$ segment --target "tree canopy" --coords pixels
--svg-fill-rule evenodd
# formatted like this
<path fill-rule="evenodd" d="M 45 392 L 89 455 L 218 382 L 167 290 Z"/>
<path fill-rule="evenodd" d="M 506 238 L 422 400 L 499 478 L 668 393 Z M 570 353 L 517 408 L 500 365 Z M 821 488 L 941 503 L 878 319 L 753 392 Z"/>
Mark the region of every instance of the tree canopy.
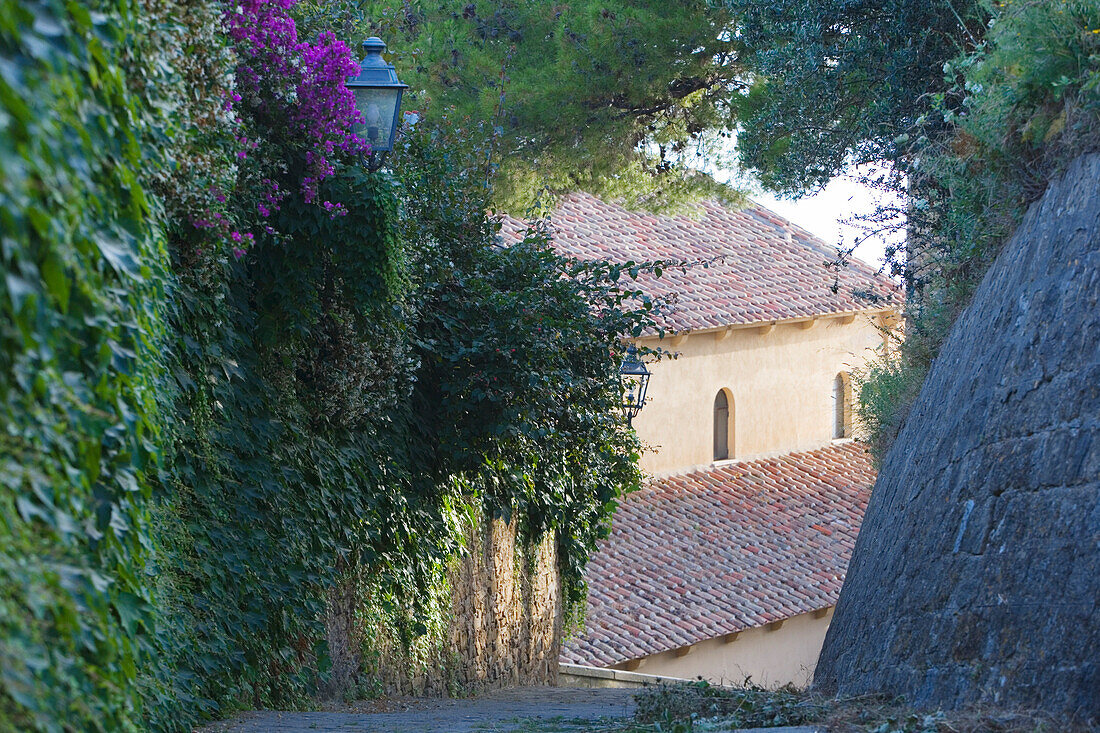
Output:
<path fill-rule="evenodd" d="M 699 145 L 715 145 L 715 132 L 730 129 L 736 99 L 746 88 L 741 60 L 743 45 L 736 36 L 730 11 L 702 0 L 670 3 L 661 0 L 549 3 L 533 0 L 483 0 L 479 2 L 373 0 L 361 8 L 369 30 L 387 40 L 403 79 L 425 93 L 415 103 L 453 111 L 459 119 L 482 120 L 498 135 L 492 164 L 504 166 L 495 198 L 520 211 L 543 191 L 583 190 L 657 208 L 693 190 L 734 197 L 735 193 L 685 164 Z"/>
<path fill-rule="evenodd" d="M 825 183 L 849 166 L 895 160 L 911 151 L 907 135 L 948 84 L 942 67 L 949 59 L 974 49 L 982 37 L 988 14 L 976 0 L 774 0 L 764 3 L 753 0 L 721 0 L 724 7 L 737 19 L 738 35 L 746 50 L 743 61 L 752 74 L 753 86 L 740 108 L 738 145 L 741 164 L 756 171 L 767 186 L 794 194 Z"/>
<path fill-rule="evenodd" d="M 848 164 L 896 157 L 898 139 L 928 107 L 933 92 L 944 89 L 942 63 L 979 43 L 988 15 L 975 0 L 779 0 L 767 3 L 744 0 L 667 2 L 606 0 L 548 3 L 532 0 L 375 0 L 345 9 L 348 29 L 383 36 L 404 80 L 422 92 L 415 102 L 487 125 L 497 138 L 490 164 L 502 167 L 494 200 L 517 212 L 537 201 L 540 193 L 580 189 L 655 209 L 704 193 L 735 200 L 738 192 L 699 172 L 699 163 L 718 161 L 726 167 L 752 170 L 770 187 L 794 193 L 823 184 Z M 738 159 L 730 155 L 736 135 Z M 332 4 L 317 9 L 331 15 Z"/>

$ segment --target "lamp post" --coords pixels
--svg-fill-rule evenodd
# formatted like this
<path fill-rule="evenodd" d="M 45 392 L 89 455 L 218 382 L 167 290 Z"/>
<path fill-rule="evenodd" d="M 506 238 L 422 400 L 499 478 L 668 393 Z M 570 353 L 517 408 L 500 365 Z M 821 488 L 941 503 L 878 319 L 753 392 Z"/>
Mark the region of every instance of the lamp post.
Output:
<path fill-rule="evenodd" d="M 354 93 L 356 105 L 364 121 L 353 126 L 352 131 L 369 142 L 371 146 L 369 167 L 373 172 L 381 166 L 386 153 L 392 150 L 400 113 L 400 104 L 403 91 L 409 87 L 398 79 L 394 66 L 386 62 L 382 55 L 387 45 L 377 37 L 370 37 L 362 43 L 366 53 L 357 76 L 348 78 L 345 85 Z"/>
<path fill-rule="evenodd" d="M 637 348 L 631 344 L 627 349 L 625 357 L 619 369 L 619 374 L 624 392 L 622 408 L 629 424 L 632 428 L 632 419 L 639 413 L 645 402 L 647 388 L 651 373 L 638 357 Z"/>

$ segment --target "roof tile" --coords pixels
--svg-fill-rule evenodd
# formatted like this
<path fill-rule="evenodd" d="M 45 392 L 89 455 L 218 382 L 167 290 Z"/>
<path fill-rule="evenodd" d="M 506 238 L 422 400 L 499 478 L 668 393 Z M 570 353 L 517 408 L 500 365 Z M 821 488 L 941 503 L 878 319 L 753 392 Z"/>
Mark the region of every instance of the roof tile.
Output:
<path fill-rule="evenodd" d="M 657 480 L 624 498 L 614 517 L 611 535 L 593 556 L 586 571 L 589 593 L 586 630 L 563 646 L 561 661 L 604 667 L 835 605 L 875 476 L 865 449 L 855 442 L 833 444 L 820 450 L 733 464 Z"/>
<path fill-rule="evenodd" d="M 563 254 L 581 260 L 608 260 L 613 262 L 671 260 L 700 263 L 686 269 L 668 267 L 661 278 L 640 275 L 638 285 L 653 297 L 676 297 L 676 304 L 664 316 L 661 326 L 674 331 L 698 330 L 882 308 L 855 294 L 866 290 L 888 298 L 896 297 L 894 284 L 857 259 L 837 274 L 825 266 L 837 258 L 833 248 L 799 227 L 755 203 L 737 211 L 710 201 L 696 204 L 698 216 L 665 216 L 630 211 L 585 193 L 574 193 L 563 198 L 551 218 L 554 248 Z M 515 218 L 503 217 L 501 237 L 509 244 L 521 240 L 527 226 Z M 834 279 L 839 289 L 833 293 Z"/>

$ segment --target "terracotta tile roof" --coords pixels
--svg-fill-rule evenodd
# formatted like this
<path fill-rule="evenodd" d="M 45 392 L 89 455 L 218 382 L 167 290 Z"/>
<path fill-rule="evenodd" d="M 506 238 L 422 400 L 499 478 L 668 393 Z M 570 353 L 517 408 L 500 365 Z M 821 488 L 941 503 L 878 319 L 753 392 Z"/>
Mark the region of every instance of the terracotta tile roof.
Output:
<path fill-rule="evenodd" d="M 875 476 L 869 457 L 860 443 L 837 443 L 819 450 L 713 467 L 707 470 L 657 480 L 625 498 L 613 517 L 612 531 L 591 560 L 586 572 L 589 594 L 585 633 L 565 643 L 560 659 L 567 663 L 605 666 L 687 645 L 835 605 Z"/>
<path fill-rule="evenodd" d="M 736 211 L 710 201 L 697 204 L 699 216 L 667 216 L 631 211 L 581 192 L 564 197 L 552 216 L 555 248 L 561 253 L 584 260 L 606 259 L 614 262 L 664 260 L 696 262 L 718 259 L 707 267 L 667 268 L 661 278 L 640 277 L 644 289 L 653 297 L 676 294 L 677 304 L 663 324 L 671 330 L 696 330 L 882 308 L 852 294 L 866 289 L 884 296 L 893 292 L 893 285 L 863 262 L 855 261 L 840 273 L 838 293 L 831 292 L 835 274 L 825 266 L 836 257 L 834 249 L 806 231 L 755 203 Z M 524 222 L 505 216 L 501 235 L 506 242 L 518 242 L 526 228 Z"/>

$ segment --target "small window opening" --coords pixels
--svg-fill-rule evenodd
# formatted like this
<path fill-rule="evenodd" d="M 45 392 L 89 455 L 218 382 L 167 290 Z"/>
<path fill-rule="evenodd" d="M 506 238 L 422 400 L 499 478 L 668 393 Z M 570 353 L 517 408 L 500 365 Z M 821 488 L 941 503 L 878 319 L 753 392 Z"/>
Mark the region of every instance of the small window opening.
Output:
<path fill-rule="evenodd" d="M 732 457 L 733 449 L 733 403 L 727 391 L 723 389 L 718 392 L 715 398 L 713 411 L 714 415 L 714 428 L 713 461 L 726 460 Z"/>
<path fill-rule="evenodd" d="M 851 405 L 850 382 L 847 373 L 841 372 L 835 377 L 833 385 L 833 404 L 834 408 L 833 423 L 833 439 L 851 438 Z"/>

